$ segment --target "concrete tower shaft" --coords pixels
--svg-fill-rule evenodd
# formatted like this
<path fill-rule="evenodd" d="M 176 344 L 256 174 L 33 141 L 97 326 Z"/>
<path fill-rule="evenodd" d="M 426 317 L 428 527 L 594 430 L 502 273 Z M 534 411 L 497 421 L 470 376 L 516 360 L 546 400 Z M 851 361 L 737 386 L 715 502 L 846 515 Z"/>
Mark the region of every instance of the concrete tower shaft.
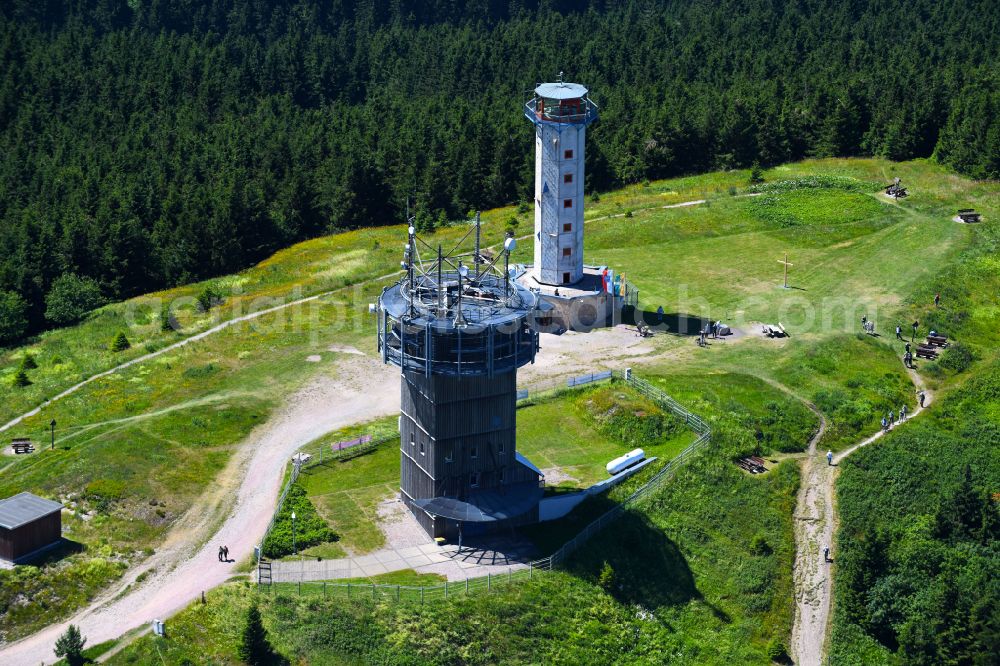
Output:
<path fill-rule="evenodd" d="M 536 127 L 535 215 L 534 276 L 539 283 L 551 285 L 574 284 L 583 277 L 585 143 L 587 126 L 597 118 L 597 107 L 588 97 L 588 90 L 580 84 L 560 82 L 541 84 L 535 91 L 535 97 L 525 105 L 525 115 Z"/>

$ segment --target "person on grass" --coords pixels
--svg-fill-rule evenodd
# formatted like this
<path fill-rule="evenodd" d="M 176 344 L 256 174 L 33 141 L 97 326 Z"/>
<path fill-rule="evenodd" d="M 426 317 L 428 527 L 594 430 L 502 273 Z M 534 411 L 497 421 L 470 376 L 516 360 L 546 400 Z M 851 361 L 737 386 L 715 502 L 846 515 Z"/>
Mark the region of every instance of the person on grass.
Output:
<path fill-rule="evenodd" d="M 897 325 L 895 331 L 897 340 L 903 340 L 902 336 L 901 335 L 901 326 Z"/>

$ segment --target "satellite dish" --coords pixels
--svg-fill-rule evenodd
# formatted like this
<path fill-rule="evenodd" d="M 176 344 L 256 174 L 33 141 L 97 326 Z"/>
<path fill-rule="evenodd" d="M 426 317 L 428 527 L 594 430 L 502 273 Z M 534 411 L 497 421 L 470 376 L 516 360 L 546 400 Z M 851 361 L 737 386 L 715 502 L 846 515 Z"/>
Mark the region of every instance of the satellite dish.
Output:
<path fill-rule="evenodd" d="M 512 238 L 507 238 L 504 242 L 504 249 L 509 253 L 513 252 L 516 247 L 516 239 Z"/>

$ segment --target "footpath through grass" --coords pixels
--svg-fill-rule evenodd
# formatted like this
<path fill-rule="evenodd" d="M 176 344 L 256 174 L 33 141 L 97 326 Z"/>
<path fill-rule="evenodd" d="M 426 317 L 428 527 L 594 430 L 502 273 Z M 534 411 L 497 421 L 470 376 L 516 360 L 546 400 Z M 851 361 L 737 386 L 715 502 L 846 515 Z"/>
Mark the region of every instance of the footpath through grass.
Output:
<path fill-rule="evenodd" d="M 945 355 L 937 362 L 923 365 L 921 369 L 938 387 L 937 398 L 921 421 L 894 432 L 845 459 L 837 485 L 841 522 L 835 546 L 835 601 L 829 660 L 833 665 L 910 663 L 914 664 L 995 663 L 1000 629 L 1000 508 L 998 502 L 1000 483 L 1000 318 L 996 297 L 1000 288 L 997 258 L 1000 251 L 1000 228 L 995 222 L 975 227 L 975 241 L 949 273 L 919 288 L 906 303 L 909 315 L 962 342 L 970 353 Z M 941 308 L 931 305 L 931 295 L 942 294 Z"/>
<path fill-rule="evenodd" d="M 723 353 L 678 354 L 678 364 L 657 369 L 689 373 L 715 365 L 733 373 L 771 376 L 819 404 L 820 392 L 842 389 L 845 399 L 832 395 L 829 409 L 845 423 L 869 424 L 886 405 L 899 403 L 897 349 L 871 350 L 850 339 L 863 312 L 884 323 L 888 312 L 930 321 L 921 310 L 956 258 L 977 242 L 976 230 L 949 221 L 956 208 L 977 207 L 989 219 L 997 219 L 997 187 L 955 177 L 928 162 L 894 164 L 878 160 L 818 160 L 772 169 L 764 174 L 771 188 L 760 197 L 731 196 L 749 193 L 746 171 L 706 175 L 629 188 L 588 205 L 588 219 L 635 209 L 633 216 L 596 220 L 587 226 L 587 263 L 609 262 L 640 287 L 644 306 L 732 321 L 781 320 L 794 334 L 787 347 L 750 341 Z M 0 459 L 0 494 L 27 490 L 76 503 L 67 524 L 84 551 L 39 569 L 23 595 L 6 597 L 0 608 L 0 631 L 8 639 L 77 609 L 126 567 L 144 557 L 224 467 L 238 444 L 255 425 L 268 420 L 281 400 L 345 355 L 333 350 L 349 344 L 370 353 L 375 345 L 365 309 L 382 285 L 369 283 L 223 331 L 144 364 L 117 372 L 42 410 L 9 434 L 46 442 L 50 420 L 57 420 L 57 450 Z M 400 226 L 354 232 L 300 244 L 241 274 L 215 281 L 227 302 L 204 315 L 192 303 L 202 284 L 105 307 L 77 326 L 46 333 L 32 344 L 0 354 L 0 417 L 5 421 L 92 373 L 177 339 L 177 333 L 161 331 L 161 306 L 166 299 L 189 297 L 174 310 L 185 335 L 245 312 L 392 272 L 398 264 Z M 965 325 L 972 354 L 984 354 L 971 333 L 985 334 L 996 315 L 994 292 L 974 290 L 960 310 L 942 309 L 939 331 Z M 959 301 L 950 292 L 996 272 L 995 254 L 983 254 L 941 289 L 947 308 Z M 900 175 L 913 195 L 897 205 L 871 189 L 894 175 Z M 497 243 L 512 209 L 489 212 L 485 229 L 487 243 Z M 15 389 L 11 381 L 22 358 L 30 351 L 40 367 L 28 372 L 32 385 Z M 787 249 L 794 264 L 791 291 L 778 289 L 779 259 Z M 118 330 L 125 329 L 133 348 L 116 354 L 108 347 Z M 446 246 L 467 229 L 449 226 L 435 234 Z M 662 206 L 693 199 L 708 199 L 707 205 L 666 209 Z M 45 579 L 64 581 L 48 599 L 41 590 Z M 821 365 L 831 356 L 837 360 L 826 374 L 806 364 Z M 932 368 L 944 381 L 955 371 L 940 364 Z M 519 233 L 530 231 L 529 214 L 521 214 Z M 852 429 L 830 445 L 848 442 Z M 830 178 L 819 188 L 809 178 Z M 530 243 L 519 244 L 526 258 Z"/>
<path fill-rule="evenodd" d="M 466 597 L 461 594 L 423 604 L 388 599 L 297 597 L 294 588 L 258 598 L 274 646 L 293 662 L 341 664 L 361 663 L 498 664 L 542 663 L 587 664 L 661 663 L 666 654 L 674 664 L 769 664 L 771 653 L 780 653 L 791 625 L 792 512 L 798 485 L 798 467 L 787 461 L 762 477 L 747 476 L 730 462 L 734 449 L 723 440 L 680 471 L 675 480 L 593 540 L 572 558 L 567 569 Z M 110 660 L 110 664 L 139 664 L 149 659 L 231 661 L 253 589 L 236 583 L 210 593 L 208 605 L 194 604 L 171 621 L 167 640 L 144 637 Z M 765 383 L 745 382 L 735 403 L 725 409 L 707 402 L 704 416 L 725 432 L 753 416 L 765 417 L 770 402 L 791 406 L 787 396 Z M 812 413 L 796 411 L 786 424 L 787 433 L 809 433 L 816 425 Z"/>

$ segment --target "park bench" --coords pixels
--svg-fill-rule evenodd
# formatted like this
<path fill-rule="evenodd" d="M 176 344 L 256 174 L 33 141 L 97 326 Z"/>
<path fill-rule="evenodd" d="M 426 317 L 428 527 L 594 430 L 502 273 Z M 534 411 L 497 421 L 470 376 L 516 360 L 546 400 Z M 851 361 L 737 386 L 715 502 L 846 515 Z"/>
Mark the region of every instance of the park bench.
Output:
<path fill-rule="evenodd" d="M 12 442 L 12 448 L 15 454 L 26 454 L 34 452 L 34 446 L 30 439 L 14 439 Z"/>
<path fill-rule="evenodd" d="M 915 354 L 917 357 L 924 358 L 932 360 L 937 358 L 938 352 L 936 348 L 930 346 L 924 345 L 919 345 L 916 350 Z"/>
<path fill-rule="evenodd" d="M 958 217 L 965 223 L 976 223 L 981 221 L 981 214 L 974 211 L 974 209 L 960 209 L 958 212 Z"/>
<path fill-rule="evenodd" d="M 766 468 L 761 464 L 753 462 L 751 458 L 740 458 L 735 461 L 735 464 L 742 469 L 752 474 L 757 474 L 766 472 Z"/>
<path fill-rule="evenodd" d="M 781 337 L 785 337 L 788 335 L 780 322 L 776 325 L 764 324 L 762 326 L 764 335 L 770 338 Z"/>
<path fill-rule="evenodd" d="M 947 336 L 932 336 L 928 335 L 927 338 L 927 342 L 928 346 L 940 347 L 943 348 L 948 346 Z"/>

